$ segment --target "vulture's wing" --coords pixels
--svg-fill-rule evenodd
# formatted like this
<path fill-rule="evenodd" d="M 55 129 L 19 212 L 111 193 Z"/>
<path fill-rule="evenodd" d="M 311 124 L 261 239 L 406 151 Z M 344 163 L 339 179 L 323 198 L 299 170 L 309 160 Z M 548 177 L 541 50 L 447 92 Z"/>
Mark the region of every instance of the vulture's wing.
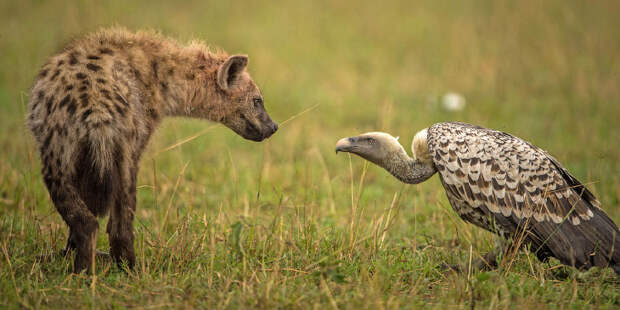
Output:
<path fill-rule="evenodd" d="M 620 263 L 620 232 L 615 224 L 599 207 L 599 202 L 589 190 L 571 175 L 552 157 L 544 151 L 523 140 L 506 133 L 462 123 L 440 123 L 429 127 L 427 140 L 431 154 L 452 205 L 463 218 L 492 231 L 519 236 L 521 232 L 541 259 L 553 255 L 563 263 L 578 267 L 605 266 Z M 481 221 L 476 221 L 465 215 L 471 212 L 485 218 Z"/>

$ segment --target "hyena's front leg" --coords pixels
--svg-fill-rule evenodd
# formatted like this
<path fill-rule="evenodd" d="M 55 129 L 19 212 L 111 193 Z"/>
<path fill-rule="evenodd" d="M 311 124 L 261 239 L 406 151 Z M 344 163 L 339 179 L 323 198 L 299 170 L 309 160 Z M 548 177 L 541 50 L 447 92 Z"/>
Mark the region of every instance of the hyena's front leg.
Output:
<path fill-rule="evenodd" d="M 115 196 L 115 201 L 112 207 L 107 228 L 110 244 L 110 255 L 116 262 L 120 264 L 124 261 L 131 269 L 135 264 L 135 260 L 133 222 L 136 206 L 136 180 L 137 176 L 136 165 L 128 163 L 125 161 L 118 165 L 121 177 L 120 179 L 121 183 L 117 188 L 117 192 Z"/>
<path fill-rule="evenodd" d="M 85 203 L 78 194 L 77 190 L 70 182 L 66 182 L 61 178 L 54 178 L 47 176 L 44 179 L 55 207 L 69 227 L 70 230 L 68 243 L 66 249 L 68 250 L 73 248 L 77 250 L 76 256 L 74 262 L 74 272 L 78 273 L 86 269 L 90 270 L 95 253 L 95 244 L 98 228 L 98 223 L 96 218 L 88 208 Z"/>

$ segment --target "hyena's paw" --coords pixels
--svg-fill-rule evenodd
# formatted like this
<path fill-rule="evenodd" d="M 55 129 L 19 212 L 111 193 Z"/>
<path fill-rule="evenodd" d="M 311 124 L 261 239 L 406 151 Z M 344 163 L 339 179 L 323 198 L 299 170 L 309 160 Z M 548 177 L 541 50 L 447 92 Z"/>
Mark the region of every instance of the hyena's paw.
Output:
<path fill-rule="evenodd" d="M 112 240 L 111 238 L 110 242 L 111 246 L 110 251 L 110 255 L 113 260 L 120 266 L 126 264 L 131 270 L 134 267 L 136 259 L 132 241 L 120 239 Z"/>
<path fill-rule="evenodd" d="M 62 258 L 67 257 L 74 254 L 74 249 L 66 249 L 66 248 L 53 253 L 37 255 L 35 258 L 36 261 L 43 262 L 50 262 L 54 260 Z M 112 261 L 111 256 L 109 253 L 97 250 L 95 252 L 95 257 L 97 260 L 108 261 Z"/>

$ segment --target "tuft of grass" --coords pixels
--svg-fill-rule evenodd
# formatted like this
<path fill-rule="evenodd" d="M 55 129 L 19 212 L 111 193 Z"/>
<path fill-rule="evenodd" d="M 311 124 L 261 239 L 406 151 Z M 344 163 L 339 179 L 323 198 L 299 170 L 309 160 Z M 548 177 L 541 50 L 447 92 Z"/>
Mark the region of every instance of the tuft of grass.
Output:
<path fill-rule="evenodd" d="M 498 270 L 487 272 L 470 271 L 460 275 L 443 271 L 440 264 L 466 264 L 493 248 L 494 236 L 462 221 L 452 210 L 436 177 L 418 186 L 403 185 L 383 171 L 355 157 L 335 156 L 332 148 L 338 138 L 370 130 L 388 131 L 407 143 L 417 131 L 439 121 L 459 120 L 507 131 L 548 150 L 595 193 L 612 219 L 620 223 L 620 150 L 618 146 L 620 106 L 620 39 L 619 4 L 614 1 L 525 1 L 513 2 L 386 1 L 226 2 L 80 1 L 73 3 L 50 1 L 0 1 L 0 272 L 0 307 L 5 308 L 355 308 L 617 308 L 620 303 L 620 283 L 611 270 L 577 271 L 554 262 L 542 263 L 526 252 L 508 253 Z M 231 52 L 250 54 L 250 72 L 261 87 L 269 113 L 284 126 L 269 141 L 259 144 L 243 140 L 222 126 L 186 119 L 167 119 L 154 136 L 141 164 L 135 224 L 137 263 L 133 272 L 97 259 L 95 276 L 70 274 L 72 257 L 38 258 L 61 250 L 68 231 L 53 207 L 41 179 L 39 158 L 33 140 L 23 124 L 29 88 L 40 64 L 72 38 L 106 25 L 157 29 L 182 40 L 198 38 Z M 464 95 L 469 103 L 463 111 L 449 112 L 440 108 L 439 97 L 450 91 Z M 97 248 L 107 250 L 108 241 L 101 228 Z"/>

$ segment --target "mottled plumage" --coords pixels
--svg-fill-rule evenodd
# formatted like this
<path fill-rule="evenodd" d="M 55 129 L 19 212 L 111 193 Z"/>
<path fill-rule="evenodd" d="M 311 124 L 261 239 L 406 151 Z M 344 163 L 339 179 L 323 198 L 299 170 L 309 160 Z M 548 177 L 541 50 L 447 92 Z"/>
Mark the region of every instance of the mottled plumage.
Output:
<path fill-rule="evenodd" d="M 542 260 L 554 257 L 564 264 L 584 269 L 595 266 L 612 268 L 620 275 L 620 232 L 617 226 L 602 210 L 599 202 L 589 190 L 560 165 L 558 161 L 546 152 L 528 142 L 506 133 L 463 123 L 437 123 L 417 134 L 412 147 L 414 154 L 413 160 L 390 139 L 383 139 L 384 148 L 395 150 L 380 159 L 372 148 L 360 149 L 360 137 L 382 138 L 372 133 L 339 141 L 339 150 L 355 153 L 378 164 L 403 181 L 409 183 L 418 183 L 438 172 L 448 198 L 454 210 L 466 221 L 507 238 L 512 238 L 522 241 Z M 405 177 L 411 175 L 418 176 L 414 178 Z M 415 172 L 424 170 L 422 174 Z"/>
<path fill-rule="evenodd" d="M 465 220 L 506 237 L 523 234 L 524 240 L 541 260 L 554 256 L 564 264 L 582 268 L 613 265 L 617 273 L 616 262 L 620 263 L 620 235 L 617 226 L 600 208 L 600 203 L 589 190 L 565 170 L 557 160 L 541 149 L 525 141 L 506 133 L 461 123 L 438 123 L 428 129 L 428 147 L 453 209 Z"/>

